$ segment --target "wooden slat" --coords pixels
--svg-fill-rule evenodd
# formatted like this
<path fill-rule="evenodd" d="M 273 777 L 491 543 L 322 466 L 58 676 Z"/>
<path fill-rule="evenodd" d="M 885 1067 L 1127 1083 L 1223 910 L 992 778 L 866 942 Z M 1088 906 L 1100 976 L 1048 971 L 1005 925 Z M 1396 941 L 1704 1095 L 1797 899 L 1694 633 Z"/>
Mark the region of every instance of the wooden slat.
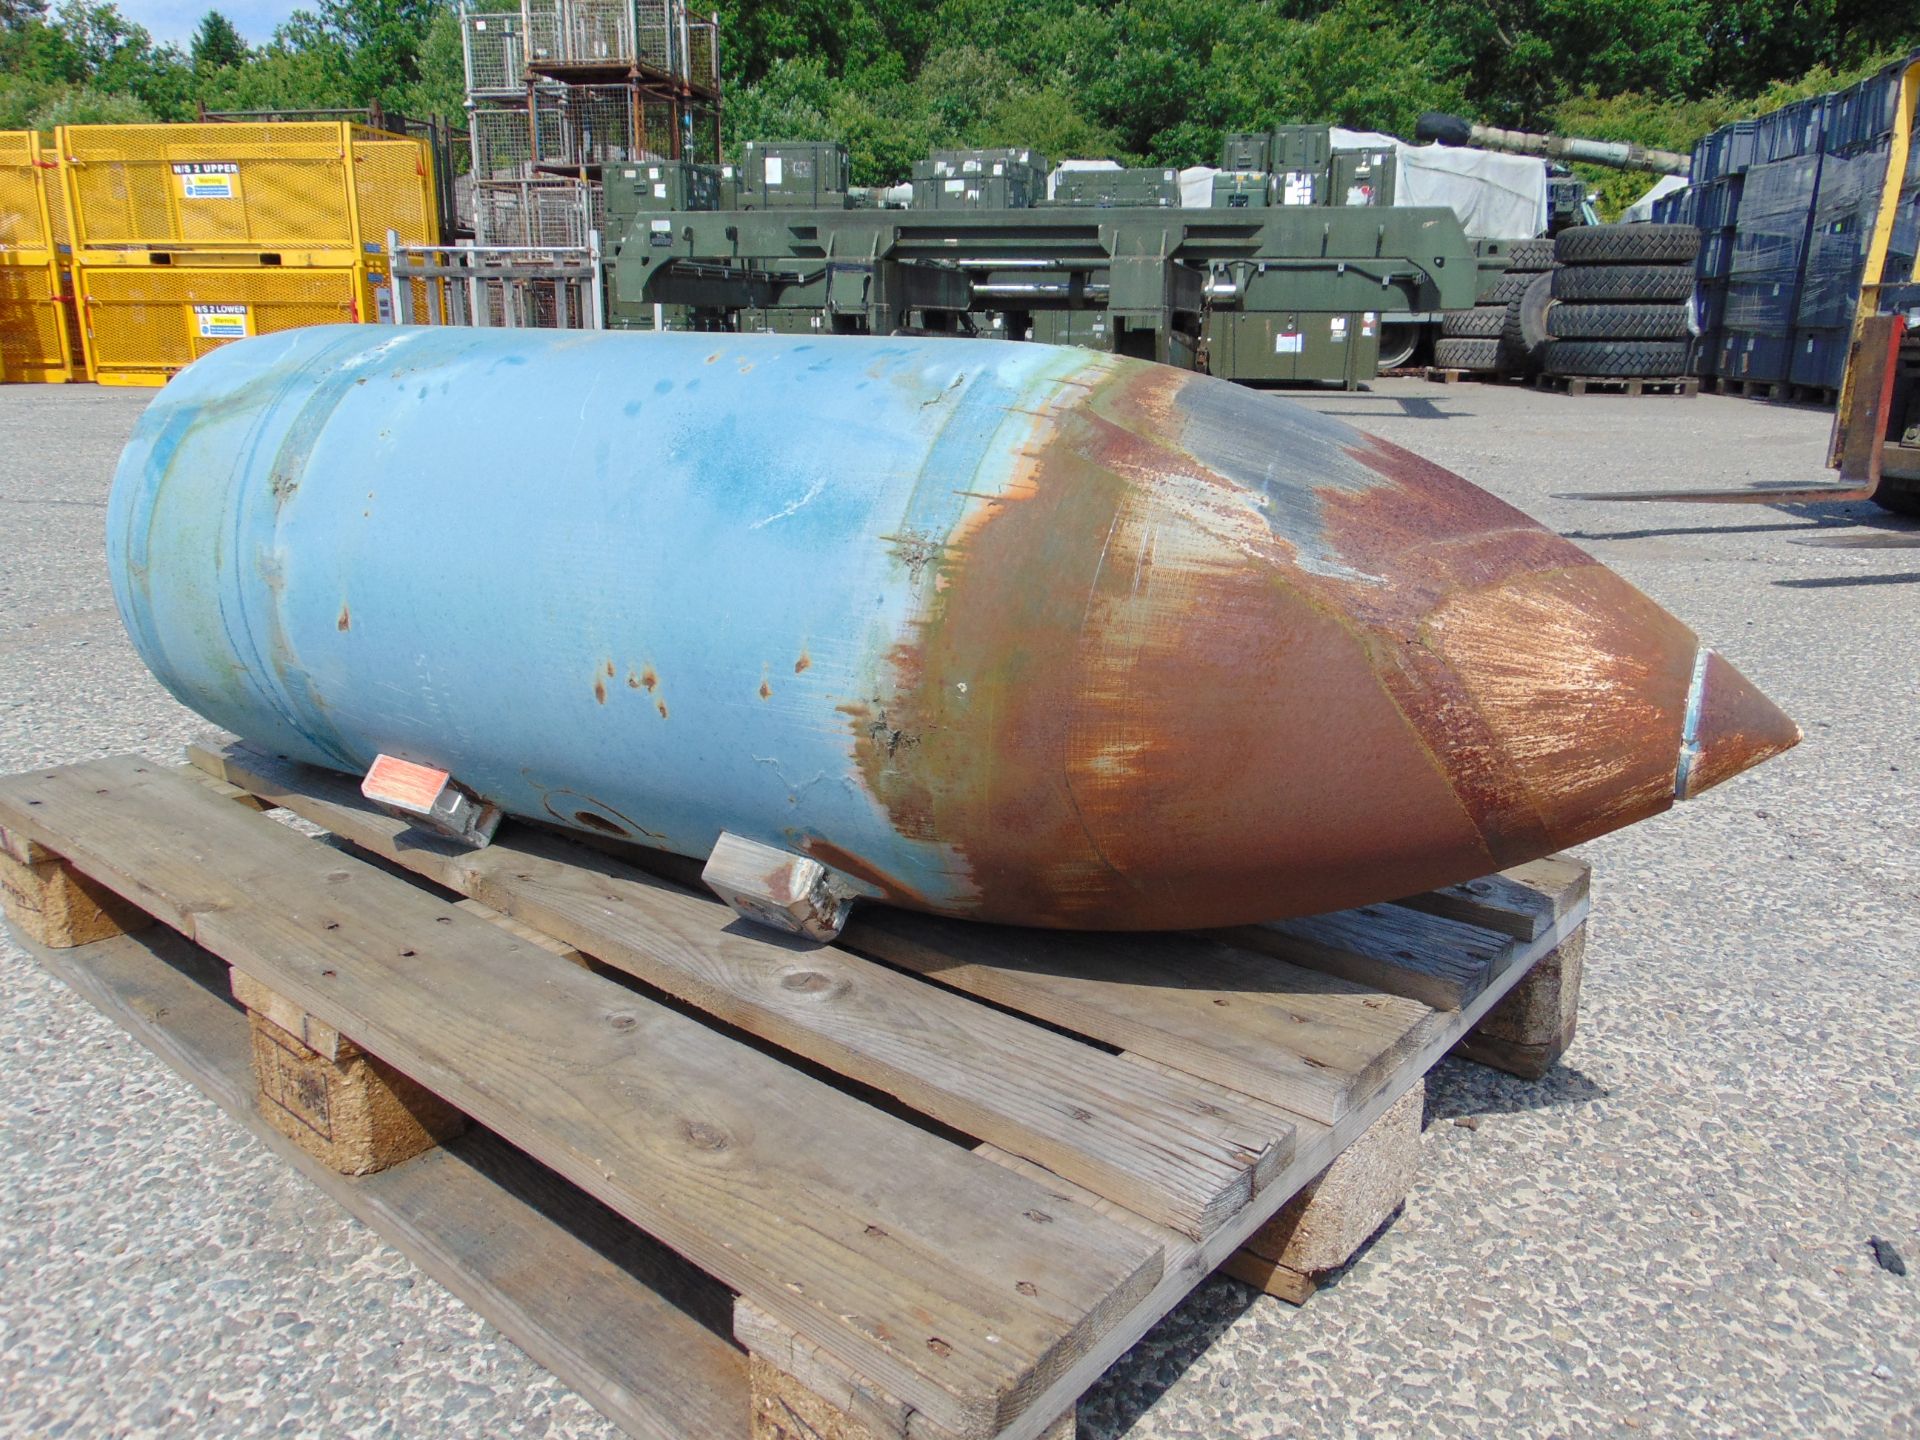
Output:
<path fill-rule="evenodd" d="M 1161 1273 L 1159 1246 L 1082 1208 L 1050 1201 L 1045 1193 L 676 1013 L 555 958 L 362 863 L 326 852 L 284 826 L 215 797 L 193 782 L 129 757 L 0 780 L 0 822 L 19 829 L 300 1005 L 539 1159 L 937 1422 L 966 1435 L 991 1435 L 1150 1291 Z"/>
<path fill-rule="evenodd" d="M 1218 1235 L 1198 1243 L 1149 1224 L 1026 1161 L 983 1145 L 978 1153 L 1043 1185 L 1063 1202 L 1080 1203 L 1162 1241 L 1166 1259 L 1163 1278 L 1149 1299 L 1100 1340 L 997 1440 L 1037 1440 L 1055 1415 L 1098 1380 L 1101 1374 L 1275 1213 L 1284 1200 L 1328 1166 L 1337 1154 L 1374 1123 L 1517 983 L 1531 967 L 1584 922 L 1587 906 L 1584 897 L 1548 931 L 1524 945 L 1513 960 L 1473 1002 L 1459 1012 L 1434 1013 L 1434 1023 L 1375 1093 L 1332 1125 L 1297 1124 L 1295 1157 L 1255 1202 Z"/>
<path fill-rule="evenodd" d="M 1228 1087 L 1321 1123 L 1332 1123 L 1372 1094 L 1431 1029 L 1435 1012 L 1428 1006 L 1195 934 L 1096 934 L 1030 931 L 947 921 L 876 907 L 856 913 L 841 943 L 952 987 Z"/>
<path fill-rule="evenodd" d="M 743 1357 L 713 1327 L 730 1324 L 728 1294 L 595 1201 L 487 1131 L 476 1128 L 405 1165 L 366 1177 L 345 1177 L 316 1162 L 270 1127 L 256 1110 L 245 1014 L 219 996 L 228 966 L 170 930 L 158 929 L 63 951 L 27 946 L 32 956 L 189 1080 L 275 1154 L 491 1322 L 629 1434 L 642 1440 L 730 1440 L 747 1432 L 747 1390 Z"/>
<path fill-rule="evenodd" d="M 1398 904 L 1480 927 L 1501 931 L 1523 941 L 1534 941 L 1574 909 L 1587 904 L 1590 869 L 1583 863 L 1560 856 L 1550 856 L 1472 881 L 1405 898 Z"/>
<path fill-rule="evenodd" d="M 427 838 L 366 802 L 350 780 L 235 746 L 216 753 L 195 746 L 193 761 L 396 864 L 404 865 L 771 1042 L 892 1095 L 945 1124 L 1027 1156 L 1187 1235 L 1209 1235 L 1236 1212 L 1292 1152 L 1291 1127 L 1221 1087 L 1185 1074 L 1148 1074 L 1102 1051 L 842 951 L 739 925 L 729 908 L 583 847 L 524 827 L 503 829 L 493 845 L 476 852 Z"/>
<path fill-rule="evenodd" d="M 1215 932 L 1232 943 L 1442 1010 L 1456 1010 L 1482 991 L 1515 950 L 1514 940 L 1505 934 L 1395 905 L 1381 904 L 1327 914 Z"/>

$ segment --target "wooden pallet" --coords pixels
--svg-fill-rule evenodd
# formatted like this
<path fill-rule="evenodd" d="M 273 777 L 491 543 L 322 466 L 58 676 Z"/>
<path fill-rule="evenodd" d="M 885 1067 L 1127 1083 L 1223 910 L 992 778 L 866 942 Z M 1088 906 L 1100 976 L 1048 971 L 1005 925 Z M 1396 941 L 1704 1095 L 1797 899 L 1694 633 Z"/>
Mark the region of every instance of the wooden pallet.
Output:
<path fill-rule="evenodd" d="M 1427 381 L 1434 383 L 1449 384 L 1470 381 L 1492 384 L 1515 384 L 1524 383 L 1524 377 L 1509 371 L 1499 370 L 1480 370 L 1429 366 L 1420 372 Z"/>
<path fill-rule="evenodd" d="M 717 901 L 572 839 L 509 824 L 486 850 L 460 850 L 369 807 L 352 782 L 231 745 L 191 753 L 205 775 L 124 757 L 0 779 L 0 897 L 35 954 L 632 1434 L 653 1437 L 1029 1440 L 1071 1436 L 1074 1402 L 1152 1324 L 1220 1264 L 1297 1300 L 1362 1242 L 1403 1192 L 1424 1073 L 1457 1044 L 1520 1073 L 1540 1073 L 1569 1041 L 1587 904 L 1585 866 L 1554 859 L 1394 905 L 1203 935 L 1061 935 L 972 926 L 872 907 L 832 946 L 804 946 L 743 925 Z M 258 810 L 278 805 L 332 832 L 325 844 Z"/>
<path fill-rule="evenodd" d="M 1698 394 L 1701 383 L 1697 377 L 1622 377 L 1543 375 L 1537 381 L 1543 388 L 1556 389 L 1575 396 L 1591 393 L 1610 393 L 1634 396 L 1657 394 L 1692 397 Z"/>
<path fill-rule="evenodd" d="M 1708 382 L 1702 382 L 1713 392 L 1740 398 L 1772 399 L 1779 395 L 1784 395 L 1784 386 L 1778 382 L 1727 377 L 1716 377 Z"/>

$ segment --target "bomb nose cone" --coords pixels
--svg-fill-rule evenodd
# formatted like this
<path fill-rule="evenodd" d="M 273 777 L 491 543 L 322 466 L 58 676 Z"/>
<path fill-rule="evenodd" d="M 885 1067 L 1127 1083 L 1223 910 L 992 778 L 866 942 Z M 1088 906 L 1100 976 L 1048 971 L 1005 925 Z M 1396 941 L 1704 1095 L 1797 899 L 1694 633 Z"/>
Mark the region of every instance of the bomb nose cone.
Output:
<path fill-rule="evenodd" d="M 1687 800 L 1796 745 L 1802 737 L 1799 727 L 1723 657 L 1703 648 L 1697 658 L 1675 778 L 1675 797 Z"/>

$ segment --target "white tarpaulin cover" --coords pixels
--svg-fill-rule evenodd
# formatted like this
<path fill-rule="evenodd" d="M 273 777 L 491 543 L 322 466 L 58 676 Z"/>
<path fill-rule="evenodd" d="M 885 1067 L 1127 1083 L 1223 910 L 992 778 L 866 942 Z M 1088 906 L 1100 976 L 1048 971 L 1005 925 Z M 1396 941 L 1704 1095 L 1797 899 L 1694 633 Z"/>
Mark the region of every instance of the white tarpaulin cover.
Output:
<path fill-rule="evenodd" d="M 1415 146 L 1381 133 L 1350 131 L 1336 127 L 1331 131 L 1334 149 L 1393 148 L 1397 157 L 1395 204 L 1403 206 L 1445 206 L 1456 211 L 1469 238 L 1525 238 L 1543 233 L 1548 223 L 1547 166 L 1538 158 L 1435 144 Z"/>
<path fill-rule="evenodd" d="M 1663 175 L 1620 217 L 1623 222 L 1645 222 L 1653 220 L 1653 203 L 1663 196 L 1677 190 L 1686 188 L 1689 182 L 1686 177 L 1674 175 Z"/>
<path fill-rule="evenodd" d="M 1219 171 L 1216 167 L 1194 166 L 1182 169 L 1180 173 L 1181 201 L 1182 208 L 1210 208 L 1212 201 L 1212 181 Z"/>

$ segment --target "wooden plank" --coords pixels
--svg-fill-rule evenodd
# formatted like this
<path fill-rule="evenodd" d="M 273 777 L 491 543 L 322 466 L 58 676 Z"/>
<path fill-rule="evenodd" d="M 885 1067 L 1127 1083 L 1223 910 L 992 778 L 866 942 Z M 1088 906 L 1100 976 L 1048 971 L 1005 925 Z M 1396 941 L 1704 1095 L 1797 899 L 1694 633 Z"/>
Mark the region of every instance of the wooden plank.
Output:
<path fill-rule="evenodd" d="M 723 1440 L 746 1432 L 748 1400 L 743 1356 L 712 1327 L 730 1322 L 727 1293 L 582 1192 L 479 1127 L 396 1169 L 356 1179 L 327 1170 L 269 1127 L 254 1108 L 246 1016 L 218 994 L 228 967 L 171 930 L 156 929 L 63 951 L 27 946 L 33 957 L 184 1076 L 283 1161 L 501 1330 L 625 1431 L 641 1440 Z"/>
<path fill-rule="evenodd" d="M 1427 1006 L 1196 934 L 1097 934 L 1031 931 L 947 921 L 877 907 L 856 914 L 843 934 L 843 944 L 944 984 L 1325 1123 L 1335 1122 L 1372 1094 L 1431 1030 L 1435 1012 Z"/>
<path fill-rule="evenodd" d="M 0 780 L 0 823 L 14 826 L 278 991 L 533 1155 L 896 1395 L 962 1435 L 990 1436 L 1142 1299 L 1160 1276 L 1160 1250 L 1145 1238 L 1047 1194 L 668 1009 L 548 955 L 407 885 L 131 756 Z"/>
<path fill-rule="evenodd" d="M 1475 880 L 1406 898 L 1398 904 L 1480 927 L 1497 930 L 1524 941 L 1535 940 L 1572 909 L 1587 903 L 1590 873 L 1585 863 L 1554 855 Z"/>
<path fill-rule="evenodd" d="M 953 1128 L 1025 1155 L 1187 1235 L 1209 1234 L 1237 1211 L 1291 1153 L 1290 1125 L 1187 1073 L 1152 1075 L 1101 1051 L 831 947 L 800 944 L 763 930 L 742 930 L 728 906 L 563 840 L 524 827 L 503 829 L 489 848 L 474 852 L 434 841 L 365 802 L 350 780 L 231 746 L 217 755 L 197 747 L 195 761 L 385 859 L 407 866 L 764 1039 L 896 1097 Z"/>
<path fill-rule="evenodd" d="M 1508 960 L 1514 948 L 1511 936 L 1398 905 L 1384 904 L 1215 932 L 1226 941 L 1442 1010 L 1456 1010 L 1476 996 Z"/>
<path fill-rule="evenodd" d="M 1435 1024 L 1403 1059 L 1378 1091 L 1331 1126 L 1299 1122 L 1295 1155 L 1281 1174 L 1223 1231 L 1205 1241 L 1193 1241 L 1111 1208 L 1109 1204 L 1019 1158 L 981 1146 L 980 1155 L 1035 1180 L 1065 1202 L 1083 1204 L 1164 1242 L 1164 1275 L 1150 1297 L 1103 1337 L 996 1440 L 1038 1440 L 1051 1418 L 1075 1400 L 1197 1284 L 1219 1266 L 1297 1190 L 1326 1167 L 1421 1077 L 1537 963 L 1586 918 L 1584 901 L 1551 929 L 1522 948 L 1511 965 L 1462 1011 L 1435 1014 Z"/>

